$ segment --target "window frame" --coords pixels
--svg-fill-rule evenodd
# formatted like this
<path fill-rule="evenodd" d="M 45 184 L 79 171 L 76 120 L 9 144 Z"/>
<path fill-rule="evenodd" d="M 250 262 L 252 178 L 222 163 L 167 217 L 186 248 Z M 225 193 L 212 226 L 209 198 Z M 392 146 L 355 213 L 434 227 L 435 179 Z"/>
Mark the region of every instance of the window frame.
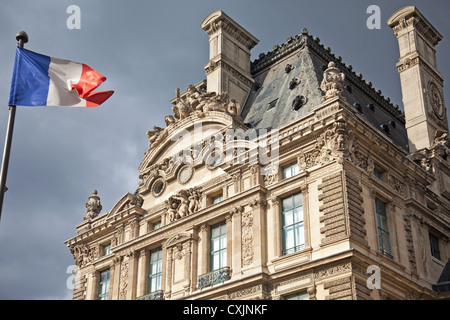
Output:
<path fill-rule="evenodd" d="M 377 228 L 378 243 L 381 253 L 390 258 L 393 259 L 392 250 L 392 243 L 389 230 L 389 220 L 387 210 L 387 203 L 383 201 L 379 198 L 375 196 L 375 212 L 376 216 Z M 386 238 L 383 236 L 387 236 L 387 247 L 385 242 Z M 379 204 L 383 204 L 381 208 Z"/>
<path fill-rule="evenodd" d="M 227 258 L 228 254 L 227 250 L 228 245 L 227 243 L 228 239 L 227 230 L 227 224 L 225 220 L 210 226 L 209 247 L 209 272 L 215 271 L 225 267 L 227 267 Z M 219 249 L 215 251 L 214 244 L 214 240 L 219 239 Z M 215 261 L 214 257 L 217 255 L 219 258 L 219 265 L 215 267 Z M 219 236 L 213 236 L 214 233 L 213 230 L 219 228 Z"/>
<path fill-rule="evenodd" d="M 430 248 L 431 256 L 441 261 L 442 261 L 441 258 L 442 257 L 439 243 L 439 237 L 434 234 L 431 232 L 429 232 L 429 236 Z M 434 243 L 436 246 L 436 247 L 433 245 Z M 432 239 L 433 238 L 435 239 Z"/>
<path fill-rule="evenodd" d="M 309 295 L 307 291 L 298 291 L 300 292 L 291 293 L 284 296 L 283 295 L 283 300 L 310 300 L 309 297 L 310 299 Z"/>
<path fill-rule="evenodd" d="M 110 270 L 109 268 L 102 271 L 99 271 L 99 276 L 97 294 L 97 300 L 109 300 L 110 279 Z M 106 272 L 107 274 L 107 279 L 104 281 L 102 281 L 103 277 L 102 277 Z M 106 290 L 103 290 L 104 286 L 105 283 L 106 285 Z M 105 291 L 102 293 L 100 292 Z"/>
<path fill-rule="evenodd" d="M 281 167 L 281 179 L 283 180 L 288 179 L 298 174 L 299 172 L 299 168 L 297 159 Z M 288 176 L 286 176 L 285 171 L 287 169 L 289 169 L 290 173 L 290 175 Z"/>
<path fill-rule="evenodd" d="M 296 192 L 280 199 L 281 225 L 281 230 L 282 250 L 281 255 L 283 256 L 298 252 L 304 250 L 306 246 L 305 223 L 304 209 L 303 202 L 303 192 Z M 286 229 L 292 228 L 293 236 L 293 240 L 294 246 L 287 248 L 286 244 L 287 246 Z M 284 201 L 288 199 L 292 199 L 292 208 L 288 210 L 284 210 Z M 286 214 L 288 211 L 292 211 L 292 224 L 286 225 Z M 301 208 L 301 220 L 295 221 L 295 209 L 299 209 L 297 208 Z M 300 196 L 300 206 L 295 206 L 294 196 Z M 295 238 L 298 236 L 302 237 L 299 239 Z M 296 234 L 297 228 L 298 226 L 299 230 Z"/>
<path fill-rule="evenodd" d="M 104 243 L 106 244 L 101 245 L 102 253 L 102 257 L 105 256 L 106 256 L 112 253 L 111 250 L 111 242 L 107 242 L 109 243 Z"/>
<path fill-rule="evenodd" d="M 162 247 L 159 247 L 149 251 L 147 281 L 147 294 L 149 294 L 153 292 L 161 290 L 162 286 L 162 267 L 163 255 L 163 251 Z M 156 271 L 158 272 L 153 273 L 152 271 L 152 267 L 155 263 L 156 265 Z M 155 281 L 156 278 L 156 287 L 154 290 L 152 289 L 153 281 Z M 157 254 L 157 258 L 156 260 L 152 260 L 152 256 L 153 254 Z M 159 285 L 158 283 L 159 280 Z"/>

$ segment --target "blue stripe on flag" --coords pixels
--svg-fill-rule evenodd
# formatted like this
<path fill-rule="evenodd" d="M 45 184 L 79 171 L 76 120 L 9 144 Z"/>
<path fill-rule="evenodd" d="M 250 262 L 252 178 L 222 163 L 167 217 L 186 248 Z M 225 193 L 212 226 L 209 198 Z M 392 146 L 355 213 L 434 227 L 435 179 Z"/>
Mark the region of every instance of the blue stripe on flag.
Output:
<path fill-rule="evenodd" d="M 50 57 L 27 50 L 23 48 L 17 47 L 16 52 L 11 83 L 9 101 L 8 105 L 35 106 L 45 106 L 47 103 L 47 99 L 50 79 L 48 72 L 50 61 Z"/>

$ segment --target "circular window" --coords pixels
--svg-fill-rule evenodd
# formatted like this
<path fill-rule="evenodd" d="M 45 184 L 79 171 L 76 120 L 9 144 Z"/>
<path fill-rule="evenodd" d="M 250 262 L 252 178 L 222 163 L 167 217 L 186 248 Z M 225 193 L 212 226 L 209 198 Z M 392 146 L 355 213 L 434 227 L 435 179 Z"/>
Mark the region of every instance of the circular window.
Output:
<path fill-rule="evenodd" d="M 163 179 L 162 178 L 158 178 L 153 184 L 152 189 L 152 194 L 155 196 L 160 196 L 163 192 L 165 188 L 165 183 Z"/>
<path fill-rule="evenodd" d="M 181 168 L 178 174 L 178 179 L 179 183 L 184 184 L 186 184 L 191 178 L 193 176 L 194 170 L 192 166 L 186 165 Z"/>

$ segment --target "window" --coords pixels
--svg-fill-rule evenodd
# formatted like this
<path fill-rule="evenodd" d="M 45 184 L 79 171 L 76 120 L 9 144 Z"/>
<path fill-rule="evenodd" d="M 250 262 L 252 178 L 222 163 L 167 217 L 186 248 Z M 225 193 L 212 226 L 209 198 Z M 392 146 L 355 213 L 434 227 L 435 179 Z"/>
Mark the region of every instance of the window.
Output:
<path fill-rule="evenodd" d="M 161 220 L 160 220 L 158 221 L 157 221 L 153 223 L 152 224 L 152 230 L 155 230 L 160 228 L 161 226 Z"/>
<path fill-rule="evenodd" d="M 102 256 L 105 256 L 111 253 L 111 243 L 107 243 L 109 244 L 105 244 L 102 248 Z"/>
<path fill-rule="evenodd" d="M 376 212 L 378 228 L 379 241 L 380 245 L 380 249 L 382 253 L 391 258 L 392 258 L 391 252 L 391 248 L 389 236 L 388 220 L 387 215 L 386 208 L 386 204 L 377 198 L 375 198 Z"/>
<path fill-rule="evenodd" d="M 383 180 L 383 170 L 382 170 L 378 168 L 374 168 L 373 172 L 374 176 L 380 180 Z"/>
<path fill-rule="evenodd" d="M 108 300 L 109 291 L 110 271 L 109 269 L 102 272 L 100 272 L 99 282 L 98 291 L 98 300 Z"/>
<path fill-rule="evenodd" d="M 227 258 L 227 245 L 226 226 L 226 222 L 222 222 L 211 227 L 210 246 L 210 271 L 218 270 L 226 266 Z"/>
<path fill-rule="evenodd" d="M 272 109 L 276 106 L 278 99 L 278 98 L 274 100 L 269 103 L 268 106 L 267 111 Z"/>
<path fill-rule="evenodd" d="M 282 179 L 286 179 L 291 177 L 297 174 L 298 172 L 298 165 L 296 161 L 282 167 Z"/>
<path fill-rule="evenodd" d="M 223 200 L 223 193 L 221 193 L 214 196 L 211 196 L 211 205 L 215 204 Z"/>
<path fill-rule="evenodd" d="M 430 233 L 429 234 L 430 245 L 431 251 L 431 255 L 436 258 L 440 260 L 441 260 L 441 258 L 439 246 L 439 238 L 434 235 Z"/>
<path fill-rule="evenodd" d="M 303 249 L 305 244 L 304 235 L 303 210 L 302 201 L 302 193 L 298 193 L 293 195 L 286 198 L 282 199 L 282 228 L 283 255 L 293 253 Z"/>
<path fill-rule="evenodd" d="M 285 300 L 309 300 L 309 294 L 306 292 L 299 292 L 297 293 L 285 296 L 284 299 Z"/>
<path fill-rule="evenodd" d="M 160 248 L 150 251 L 150 257 L 149 268 L 147 293 L 151 293 L 156 291 L 161 290 L 161 284 L 162 262 L 162 250 L 163 249 Z"/>

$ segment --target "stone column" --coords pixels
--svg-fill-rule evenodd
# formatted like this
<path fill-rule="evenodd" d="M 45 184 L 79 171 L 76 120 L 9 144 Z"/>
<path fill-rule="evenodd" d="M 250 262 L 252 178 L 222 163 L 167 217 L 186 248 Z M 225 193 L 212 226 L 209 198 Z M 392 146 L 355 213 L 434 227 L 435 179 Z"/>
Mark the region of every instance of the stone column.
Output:
<path fill-rule="evenodd" d="M 114 283 L 115 273 L 115 267 L 114 269 L 115 264 L 114 260 L 110 263 L 109 267 L 110 269 L 110 286 L 108 295 L 108 299 L 111 300 L 113 299 L 112 290 L 112 284 Z"/>
<path fill-rule="evenodd" d="M 268 260 L 271 260 L 281 255 L 282 248 L 281 243 L 281 236 L 280 213 L 279 206 L 280 202 L 280 198 L 277 196 L 272 196 L 269 200 L 269 207 L 267 211 L 268 228 L 267 231 L 267 238 L 272 240 L 267 242 L 268 248 L 267 252 L 268 254 Z"/>
<path fill-rule="evenodd" d="M 138 263 L 137 265 L 138 253 L 140 252 L 132 250 L 128 254 L 128 279 L 127 290 L 126 299 L 129 300 L 135 300 L 137 291 L 136 285 L 137 281 L 137 269 Z"/>
<path fill-rule="evenodd" d="M 113 300 L 118 300 L 119 298 L 120 280 L 121 262 L 124 258 L 121 256 L 115 256 L 113 260 L 113 265 L 111 266 L 111 270 L 114 270 L 114 278 L 112 283 L 110 278 L 110 290 L 112 295 L 111 298 Z"/>
<path fill-rule="evenodd" d="M 138 269 L 137 276 L 137 294 L 136 292 L 137 298 L 146 294 L 146 287 L 148 279 L 148 266 L 149 264 L 147 258 L 148 260 L 148 251 L 145 249 L 141 249 L 139 253 Z"/>
<path fill-rule="evenodd" d="M 231 251 L 232 255 L 231 266 L 233 274 L 234 275 L 241 273 L 242 261 L 242 218 L 241 214 L 244 208 L 245 207 L 238 207 L 233 210 L 231 217 L 231 241 L 232 239 L 231 246 Z"/>
<path fill-rule="evenodd" d="M 165 286 L 164 293 L 167 298 L 170 298 L 171 294 L 172 281 L 172 277 L 173 269 L 172 271 L 173 265 L 173 260 L 172 253 L 173 249 L 171 248 L 167 248 L 166 257 L 167 264 L 165 282 Z"/>
<path fill-rule="evenodd" d="M 266 258 L 265 249 L 266 245 L 265 214 L 266 200 L 260 198 L 249 202 L 252 209 L 252 214 L 253 224 L 252 228 L 253 232 L 253 260 L 252 264 L 256 267 L 262 267 L 266 265 Z"/>
<path fill-rule="evenodd" d="M 226 266 L 230 267 L 232 266 L 233 256 L 232 243 L 233 239 L 232 224 L 232 216 L 229 214 L 225 216 L 226 224 L 227 244 L 227 262 Z"/>
<path fill-rule="evenodd" d="M 199 271 L 199 275 L 201 275 L 207 272 L 208 272 L 208 246 L 209 248 L 208 241 L 209 243 L 208 234 L 208 229 L 206 224 L 202 224 L 200 227 L 200 242 L 199 259 L 198 267 Z"/>
<path fill-rule="evenodd" d="M 87 288 L 87 292 L 86 296 L 88 297 L 88 300 L 97 300 L 97 290 L 98 275 L 96 269 L 89 274 L 89 279 Z"/>

